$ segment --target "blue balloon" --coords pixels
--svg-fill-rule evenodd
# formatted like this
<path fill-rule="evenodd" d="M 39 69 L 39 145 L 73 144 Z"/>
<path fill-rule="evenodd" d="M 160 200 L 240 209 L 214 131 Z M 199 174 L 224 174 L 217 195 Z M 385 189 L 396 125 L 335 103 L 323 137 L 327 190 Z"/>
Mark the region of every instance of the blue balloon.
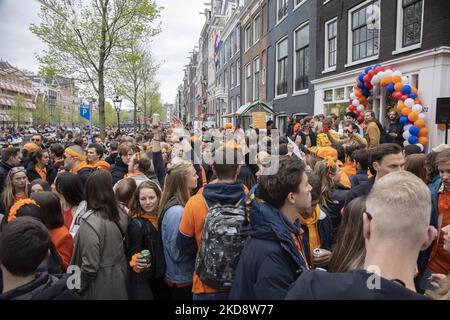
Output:
<path fill-rule="evenodd" d="M 375 69 L 380 66 L 382 66 L 380 64 L 376 64 L 374 67 L 374 69 Z"/>
<path fill-rule="evenodd" d="M 402 88 L 402 93 L 406 95 L 411 93 L 411 89 L 412 90 L 410 85 L 404 85 Z"/>
<path fill-rule="evenodd" d="M 358 83 L 358 88 L 363 89 L 365 88 L 363 83 L 361 82 Z"/>
<path fill-rule="evenodd" d="M 365 69 L 365 73 L 368 74 L 369 71 L 372 70 L 372 67 L 368 66 L 370 67 L 368 67 Z"/>
<path fill-rule="evenodd" d="M 417 136 L 419 134 L 420 130 L 420 128 L 416 126 L 411 126 L 409 129 L 410 134 L 414 136 Z"/>
<path fill-rule="evenodd" d="M 395 85 L 391 83 L 391 85 L 390 83 L 387 87 L 387 91 L 391 93 L 395 91 Z"/>
<path fill-rule="evenodd" d="M 363 84 L 364 80 L 364 74 L 360 74 L 359 77 L 360 82 L 362 82 Z"/>
<path fill-rule="evenodd" d="M 417 97 L 418 96 L 414 93 L 411 93 L 410 96 L 411 99 L 416 99 Z"/>
<path fill-rule="evenodd" d="M 408 117 L 404 116 L 401 116 L 400 119 L 400 124 L 405 125 L 409 123 L 409 121 Z"/>
<path fill-rule="evenodd" d="M 417 136 L 410 136 L 408 140 L 409 143 L 412 144 L 416 144 L 420 141 L 419 140 Z"/>

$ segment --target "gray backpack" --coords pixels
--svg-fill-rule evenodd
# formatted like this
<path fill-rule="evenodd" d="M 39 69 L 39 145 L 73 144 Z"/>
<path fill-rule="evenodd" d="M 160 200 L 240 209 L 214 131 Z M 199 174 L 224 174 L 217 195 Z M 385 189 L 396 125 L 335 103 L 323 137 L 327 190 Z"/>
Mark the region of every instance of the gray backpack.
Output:
<path fill-rule="evenodd" d="M 196 273 L 204 284 L 214 289 L 221 290 L 230 290 L 235 276 L 235 270 L 239 261 L 240 255 L 243 248 L 248 237 L 249 231 L 248 227 L 244 227 L 245 215 L 245 207 L 241 205 L 242 199 L 235 205 L 222 205 L 219 203 L 210 203 L 205 199 L 206 204 L 208 209 L 208 213 L 203 227 L 202 238 L 200 249 L 196 259 L 195 270 Z"/>

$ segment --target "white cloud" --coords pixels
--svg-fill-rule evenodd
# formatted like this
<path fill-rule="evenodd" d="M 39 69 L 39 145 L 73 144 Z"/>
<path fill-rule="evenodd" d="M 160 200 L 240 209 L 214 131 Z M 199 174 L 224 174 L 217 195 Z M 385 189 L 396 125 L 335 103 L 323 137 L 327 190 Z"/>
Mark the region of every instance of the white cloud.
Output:
<path fill-rule="evenodd" d="M 152 50 L 156 59 L 162 63 L 157 77 L 161 84 L 161 89 L 162 99 L 164 102 L 173 103 L 175 99 L 177 87 L 182 82 L 183 74 L 183 66 L 188 63 L 189 52 L 197 45 L 201 30 L 205 21 L 205 16 L 198 13 L 205 11 L 204 0 L 157 0 L 157 5 L 165 7 L 161 14 L 162 28 L 162 32 L 156 37 L 151 46 Z"/>
<path fill-rule="evenodd" d="M 164 7 L 160 18 L 162 31 L 151 43 L 150 47 L 156 60 L 162 64 L 157 77 L 161 84 L 162 102 L 174 103 L 177 87 L 181 83 L 183 75 L 183 66 L 187 64 L 189 53 L 198 43 L 199 36 L 205 20 L 204 16 L 198 13 L 204 11 L 204 0 L 157 0 L 158 5 Z M 0 0 L 0 58 L 8 61 L 13 65 L 21 69 L 26 69 L 37 72 L 39 65 L 34 53 L 40 54 L 46 47 L 29 29 L 30 23 L 39 23 L 39 3 L 35 0 Z"/>
<path fill-rule="evenodd" d="M 35 53 L 41 53 L 45 46 L 29 29 L 30 23 L 39 23 L 40 20 L 38 16 L 39 8 L 38 2 L 34 0 L 0 0 L 0 58 L 19 68 L 34 71 L 38 71 L 38 62 L 35 57 Z"/>

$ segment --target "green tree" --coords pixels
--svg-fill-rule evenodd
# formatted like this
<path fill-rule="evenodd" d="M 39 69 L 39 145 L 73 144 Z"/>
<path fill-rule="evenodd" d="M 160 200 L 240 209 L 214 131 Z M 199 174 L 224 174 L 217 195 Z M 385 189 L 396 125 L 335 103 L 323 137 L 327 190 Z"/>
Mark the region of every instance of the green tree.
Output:
<path fill-rule="evenodd" d="M 150 0 L 38 0 L 40 4 L 40 15 L 41 21 L 39 25 L 32 24 L 29 29 L 35 34 L 47 45 L 48 49 L 39 59 L 41 64 L 41 69 L 72 77 L 90 85 L 92 89 L 98 96 L 99 125 L 101 137 L 104 138 L 106 117 L 105 116 L 105 96 L 106 86 L 109 74 L 109 64 L 119 49 L 128 47 L 132 38 L 136 37 L 145 41 L 159 32 L 159 27 L 154 27 L 154 21 L 159 15 L 160 8 Z"/>
<path fill-rule="evenodd" d="M 51 122 L 56 125 L 60 126 L 65 120 L 65 116 L 63 108 L 63 105 L 59 102 L 58 101 L 55 111 L 55 113 Z"/>
<path fill-rule="evenodd" d="M 26 102 L 25 98 L 21 95 L 17 95 L 13 97 L 13 104 L 8 112 L 8 117 L 9 115 L 10 119 L 17 127 L 25 124 L 28 122 L 31 115 L 30 111 L 27 109 Z"/>
<path fill-rule="evenodd" d="M 39 97 L 36 104 L 36 108 L 33 113 L 33 121 L 34 125 L 45 125 L 49 124 L 50 120 L 50 114 L 49 107 L 45 100 L 44 96 L 39 96 Z"/>

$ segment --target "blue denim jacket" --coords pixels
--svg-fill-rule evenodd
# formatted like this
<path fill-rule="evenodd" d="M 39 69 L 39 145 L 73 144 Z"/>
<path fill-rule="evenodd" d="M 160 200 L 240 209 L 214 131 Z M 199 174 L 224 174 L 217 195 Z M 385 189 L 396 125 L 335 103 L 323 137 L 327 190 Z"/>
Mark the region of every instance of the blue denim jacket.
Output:
<path fill-rule="evenodd" d="M 181 205 L 177 205 L 169 208 L 166 212 L 162 222 L 162 227 L 161 229 L 164 248 L 164 252 L 166 263 L 166 279 L 173 283 L 192 283 L 194 270 L 195 266 L 195 262 L 190 255 L 184 255 L 177 246 L 176 242 L 180 223 L 183 212 L 183 208 Z"/>

